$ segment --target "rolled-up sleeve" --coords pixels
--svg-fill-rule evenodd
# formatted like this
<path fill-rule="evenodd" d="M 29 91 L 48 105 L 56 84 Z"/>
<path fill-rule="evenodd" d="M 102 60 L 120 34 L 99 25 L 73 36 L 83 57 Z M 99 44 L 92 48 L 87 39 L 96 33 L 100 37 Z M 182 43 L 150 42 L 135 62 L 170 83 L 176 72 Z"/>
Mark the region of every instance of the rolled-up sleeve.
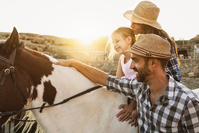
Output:
<path fill-rule="evenodd" d="M 108 90 L 110 90 L 116 92 L 121 93 L 128 97 L 132 99 L 135 99 L 137 92 L 140 87 L 140 84 L 142 83 L 138 82 L 136 81 L 138 80 L 126 79 L 120 79 L 114 76 L 108 76 L 106 84 Z"/>

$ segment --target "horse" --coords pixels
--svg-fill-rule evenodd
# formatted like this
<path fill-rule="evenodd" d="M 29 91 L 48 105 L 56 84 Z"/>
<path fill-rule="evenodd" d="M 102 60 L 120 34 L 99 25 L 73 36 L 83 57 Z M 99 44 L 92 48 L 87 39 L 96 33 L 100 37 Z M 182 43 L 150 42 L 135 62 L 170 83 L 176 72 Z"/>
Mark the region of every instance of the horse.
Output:
<path fill-rule="evenodd" d="M 199 48 L 197 48 L 197 45 L 194 45 L 194 59 L 197 59 L 197 57 L 199 53 Z"/>
<path fill-rule="evenodd" d="M 63 101 L 63 99 L 69 98 L 81 92 L 98 85 L 91 81 L 79 72 L 73 68 L 65 67 L 54 64 L 57 60 L 49 56 L 25 47 L 24 42 L 19 40 L 19 34 L 16 28 L 14 26 L 13 30 L 8 38 L 0 43 L 0 126 L 4 125 L 8 121 L 11 116 L 15 115 L 16 111 L 30 110 L 33 114 L 37 122 L 45 133 L 64 133 L 69 132 L 80 133 L 119 133 L 123 132 L 128 133 L 137 133 L 137 128 L 132 126 L 126 122 L 119 122 L 115 115 L 120 111 L 117 107 L 121 104 L 127 103 L 127 99 L 124 95 L 109 91 L 103 86 L 96 90 L 77 97 L 57 106 L 50 106 Z"/>

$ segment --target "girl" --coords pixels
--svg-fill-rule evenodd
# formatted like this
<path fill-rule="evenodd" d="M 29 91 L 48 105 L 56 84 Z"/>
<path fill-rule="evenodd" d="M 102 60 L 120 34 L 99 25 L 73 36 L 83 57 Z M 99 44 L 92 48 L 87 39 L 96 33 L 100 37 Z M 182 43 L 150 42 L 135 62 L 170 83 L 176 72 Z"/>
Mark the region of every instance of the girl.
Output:
<path fill-rule="evenodd" d="M 125 27 L 120 27 L 114 31 L 111 35 L 111 37 L 107 44 L 107 47 L 105 48 L 110 48 L 109 60 L 110 58 L 111 60 L 116 53 L 116 52 L 120 54 L 121 54 L 121 56 L 119 60 L 118 65 L 116 76 L 119 78 L 124 78 L 135 79 L 136 77 L 136 75 L 133 69 L 130 69 L 130 67 L 132 60 L 130 57 L 131 57 L 131 53 L 125 53 L 125 50 L 129 49 L 134 44 L 135 40 L 135 36 L 131 28 Z M 123 108 L 123 110 L 118 113 L 117 116 L 120 122 L 121 121 L 126 121 L 130 120 L 129 123 L 129 124 L 137 126 L 137 118 L 136 120 L 137 115 L 136 102 L 134 99 L 131 103 L 128 98 L 129 105 L 123 104 L 119 106 L 119 109 Z"/>

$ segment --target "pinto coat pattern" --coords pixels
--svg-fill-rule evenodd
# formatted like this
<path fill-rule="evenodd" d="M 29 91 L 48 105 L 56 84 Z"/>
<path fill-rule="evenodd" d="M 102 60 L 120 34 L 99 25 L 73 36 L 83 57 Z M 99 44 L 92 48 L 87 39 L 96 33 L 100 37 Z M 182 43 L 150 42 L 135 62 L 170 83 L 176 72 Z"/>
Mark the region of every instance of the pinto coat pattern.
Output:
<path fill-rule="evenodd" d="M 21 89 L 22 93 L 28 102 L 24 105 L 24 100 L 19 91 L 19 87 L 14 87 L 12 76 L 10 75 L 6 78 L 5 82 L 0 91 L 0 112 L 3 112 L 15 110 L 19 110 L 40 107 L 44 102 L 47 105 L 51 105 L 60 102 L 64 99 L 97 85 L 89 80 L 75 69 L 52 64 L 57 60 L 49 56 L 26 48 L 25 49 L 23 43 L 19 39 L 19 35 L 15 27 L 11 34 L 5 42 L 0 43 L 0 56 L 9 60 L 10 56 L 16 48 L 16 55 L 14 59 L 14 64 L 16 79 Z M 33 110 L 32 112 L 37 121 L 45 133 L 95 133 L 137 133 L 137 128 L 131 126 L 126 122 L 119 122 L 115 115 L 119 112 L 118 106 L 127 102 L 126 97 L 116 93 L 107 91 L 105 87 L 102 88 L 71 100 L 64 104 L 53 107 L 44 108 L 41 114 L 38 110 Z M 0 77 L 3 77 L 4 71 L 5 69 L 10 67 L 11 65 L 4 61 L 0 60 Z M 10 116 L 4 116 L 0 118 L 2 126 L 8 120 Z"/>

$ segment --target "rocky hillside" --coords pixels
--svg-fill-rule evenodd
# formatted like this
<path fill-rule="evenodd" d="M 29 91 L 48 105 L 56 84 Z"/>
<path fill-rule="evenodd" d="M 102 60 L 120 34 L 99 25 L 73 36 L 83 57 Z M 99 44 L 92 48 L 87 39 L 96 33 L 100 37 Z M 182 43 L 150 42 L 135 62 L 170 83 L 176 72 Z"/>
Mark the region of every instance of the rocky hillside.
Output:
<path fill-rule="evenodd" d="M 100 69 L 110 74 L 115 75 L 117 68 L 118 57 L 113 60 L 106 60 L 107 54 L 104 52 L 106 43 L 108 38 L 106 37 L 101 37 L 94 41 L 89 45 L 87 46 L 83 46 L 79 40 L 75 39 L 70 39 L 62 38 L 54 36 L 46 35 L 42 35 L 30 33 L 20 33 L 20 39 L 25 42 L 26 46 L 27 47 L 31 48 L 31 49 L 39 51 L 49 55 L 55 58 L 67 59 L 71 58 L 80 60 L 87 64 L 91 65 Z M 180 67 L 183 84 L 192 89 L 199 88 L 199 60 L 197 59 L 193 59 L 194 52 L 193 49 L 193 42 L 189 43 L 188 41 L 186 42 L 177 42 L 179 48 L 187 46 L 186 47 L 188 50 L 188 54 L 189 58 L 188 59 L 180 58 L 181 65 Z M 4 40 L 8 37 L 10 33 L 2 32 L 0 32 L 0 40 Z M 193 77 L 188 74 L 192 72 L 196 73 Z"/>
<path fill-rule="evenodd" d="M 31 49 L 39 51 L 54 57 L 57 58 L 68 58 L 66 57 L 67 52 L 71 51 L 94 50 L 104 51 L 105 46 L 108 38 L 106 37 L 100 37 L 94 41 L 92 42 L 87 46 L 82 45 L 82 44 L 79 40 L 75 39 L 68 39 L 54 36 L 46 35 L 42 35 L 30 33 L 19 33 L 20 35 L 20 40 L 24 41 L 27 47 L 31 48 Z M 0 32 L 0 40 L 5 40 L 10 34 L 11 33 L 5 32 Z"/>

